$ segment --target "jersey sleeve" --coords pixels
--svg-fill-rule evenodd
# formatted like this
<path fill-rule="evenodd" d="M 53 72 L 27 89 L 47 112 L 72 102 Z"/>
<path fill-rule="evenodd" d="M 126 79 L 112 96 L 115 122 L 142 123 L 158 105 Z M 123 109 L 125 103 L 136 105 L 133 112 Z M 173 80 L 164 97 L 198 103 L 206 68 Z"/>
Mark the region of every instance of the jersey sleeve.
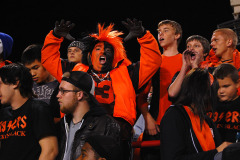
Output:
<path fill-rule="evenodd" d="M 63 37 L 59 38 L 55 37 L 53 34 L 53 30 L 51 30 L 49 34 L 46 37 L 44 43 L 44 45 L 41 52 L 41 61 L 42 65 L 46 68 L 51 75 L 53 75 L 60 83 L 63 73 L 62 68 L 62 64 L 60 56 L 60 51 L 59 53 L 60 46 L 64 38 Z"/>
<path fill-rule="evenodd" d="M 156 73 L 160 66 L 162 61 L 161 53 L 157 42 L 153 35 L 148 31 L 147 31 L 145 35 L 142 37 L 137 39 L 141 47 L 140 50 L 140 55 L 139 74 L 138 85 L 138 89 L 140 88 L 150 80 L 155 73 Z"/>

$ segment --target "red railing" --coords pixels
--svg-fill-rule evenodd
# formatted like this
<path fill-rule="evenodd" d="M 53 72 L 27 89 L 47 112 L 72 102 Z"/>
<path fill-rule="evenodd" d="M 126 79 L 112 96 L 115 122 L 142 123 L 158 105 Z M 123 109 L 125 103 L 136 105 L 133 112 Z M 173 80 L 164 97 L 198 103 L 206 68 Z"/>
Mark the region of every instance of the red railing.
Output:
<path fill-rule="evenodd" d="M 140 141 L 132 142 L 132 147 L 135 148 L 151 147 L 155 147 L 160 146 L 160 140 L 153 140 L 151 141 Z"/>

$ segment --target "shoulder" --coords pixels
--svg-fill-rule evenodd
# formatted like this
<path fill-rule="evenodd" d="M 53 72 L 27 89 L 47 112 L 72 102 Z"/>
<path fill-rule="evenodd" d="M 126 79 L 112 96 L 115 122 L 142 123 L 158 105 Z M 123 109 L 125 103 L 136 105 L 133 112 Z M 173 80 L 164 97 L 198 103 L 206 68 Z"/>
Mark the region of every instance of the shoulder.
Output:
<path fill-rule="evenodd" d="M 240 95 L 238 98 L 233 101 L 233 103 L 237 105 L 238 108 L 240 105 Z"/>
<path fill-rule="evenodd" d="M 100 123 L 105 122 L 106 123 L 107 122 L 114 121 L 113 117 L 110 116 L 106 114 L 104 114 L 97 116 L 93 116 L 93 118 L 97 121 L 95 122 Z"/>
<path fill-rule="evenodd" d="M 184 111 L 185 111 L 182 105 L 171 105 L 168 109 L 165 114 L 166 117 L 172 117 L 179 116 L 183 116 Z"/>
<path fill-rule="evenodd" d="M 11 116 L 12 114 L 11 113 L 12 109 L 11 106 L 7 106 L 9 107 L 0 108 L 0 119 L 2 120 L 6 119 L 6 118 Z"/>
<path fill-rule="evenodd" d="M 180 124 L 181 123 L 186 124 L 186 121 L 190 120 L 189 119 L 189 118 L 186 111 L 185 110 L 183 106 L 179 105 L 171 105 L 165 113 L 162 119 L 162 120 L 161 124 L 165 124 L 176 123 Z"/>
<path fill-rule="evenodd" d="M 46 102 L 33 98 L 32 98 L 27 102 L 26 106 L 27 104 L 27 106 L 32 108 L 32 110 L 37 112 L 49 110 L 48 104 Z"/>

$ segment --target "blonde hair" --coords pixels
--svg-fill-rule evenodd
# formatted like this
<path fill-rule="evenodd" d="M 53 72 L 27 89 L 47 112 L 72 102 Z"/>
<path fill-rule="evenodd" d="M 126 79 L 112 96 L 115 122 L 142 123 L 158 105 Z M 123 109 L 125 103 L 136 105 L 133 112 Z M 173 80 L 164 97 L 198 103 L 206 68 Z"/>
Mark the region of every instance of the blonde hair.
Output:
<path fill-rule="evenodd" d="M 224 38 L 227 39 L 231 39 L 232 41 L 232 46 L 231 47 L 235 49 L 238 42 L 238 38 L 237 35 L 232 29 L 228 28 L 219 28 L 221 29 L 217 29 L 212 33 L 221 32 Z"/>

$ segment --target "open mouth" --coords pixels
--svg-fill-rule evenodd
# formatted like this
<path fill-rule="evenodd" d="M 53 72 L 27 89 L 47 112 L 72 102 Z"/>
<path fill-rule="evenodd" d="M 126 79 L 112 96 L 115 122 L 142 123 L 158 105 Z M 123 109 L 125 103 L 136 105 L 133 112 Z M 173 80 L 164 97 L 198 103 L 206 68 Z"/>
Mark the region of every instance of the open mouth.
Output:
<path fill-rule="evenodd" d="M 190 54 L 191 58 L 191 59 L 195 59 L 196 55 L 197 54 L 192 53 Z"/>
<path fill-rule="evenodd" d="M 160 42 L 164 40 L 164 38 L 160 38 L 159 40 Z"/>
<path fill-rule="evenodd" d="M 38 78 L 34 77 L 36 78 L 33 78 L 33 81 L 38 81 Z"/>
<path fill-rule="evenodd" d="M 102 55 L 101 57 L 100 55 L 99 61 L 101 65 L 105 64 L 106 62 L 106 56 Z"/>
<path fill-rule="evenodd" d="M 212 48 L 213 52 L 216 52 L 217 48 Z"/>

